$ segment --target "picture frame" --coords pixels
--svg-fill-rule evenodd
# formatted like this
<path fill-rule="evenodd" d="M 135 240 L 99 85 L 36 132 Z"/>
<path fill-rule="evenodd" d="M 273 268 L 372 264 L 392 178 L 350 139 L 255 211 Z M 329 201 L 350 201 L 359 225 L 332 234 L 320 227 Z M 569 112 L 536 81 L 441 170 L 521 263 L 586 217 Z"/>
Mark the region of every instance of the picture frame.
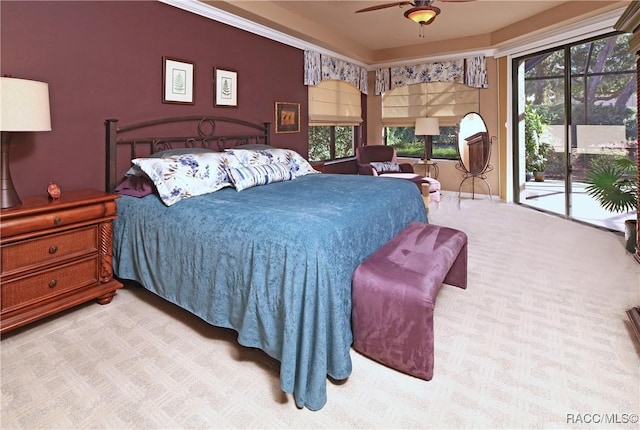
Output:
<path fill-rule="evenodd" d="M 300 131 L 300 103 L 280 102 L 275 102 L 275 122 L 276 126 L 275 131 L 277 133 L 295 133 Z"/>
<path fill-rule="evenodd" d="M 214 105 L 217 107 L 238 107 L 238 72 L 234 70 L 214 68 Z"/>
<path fill-rule="evenodd" d="M 163 59 L 163 97 L 162 102 L 166 103 L 190 105 L 195 105 L 195 63 L 180 59 L 164 56 Z"/>

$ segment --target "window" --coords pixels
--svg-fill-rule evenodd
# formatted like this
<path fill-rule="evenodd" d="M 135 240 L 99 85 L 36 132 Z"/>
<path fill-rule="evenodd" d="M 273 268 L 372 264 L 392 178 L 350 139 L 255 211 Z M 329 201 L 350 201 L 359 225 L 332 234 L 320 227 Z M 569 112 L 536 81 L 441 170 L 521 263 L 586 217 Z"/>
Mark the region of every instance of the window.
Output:
<path fill-rule="evenodd" d="M 385 144 L 394 147 L 398 156 L 407 157 L 414 157 L 421 158 L 424 154 L 424 141 L 422 136 L 414 136 L 414 127 L 385 127 L 384 131 L 385 135 Z"/>
<path fill-rule="evenodd" d="M 414 136 L 414 127 L 416 118 L 425 117 L 434 117 L 439 119 L 440 125 L 440 135 L 432 137 L 433 158 L 446 159 L 457 159 L 458 122 L 467 112 L 479 112 L 479 90 L 459 83 L 441 82 L 429 82 L 396 88 L 385 93 L 382 98 L 382 121 L 385 128 L 385 144 L 396 147 L 396 151 L 399 156 L 413 157 L 424 157 L 424 136 Z"/>
<path fill-rule="evenodd" d="M 343 81 L 332 80 L 322 82 L 315 86 L 309 86 L 308 90 L 309 96 L 309 161 L 325 161 L 354 156 L 354 145 L 357 128 L 362 121 L 361 116 L 361 92 L 352 85 Z"/>
<path fill-rule="evenodd" d="M 398 156 L 422 158 L 424 155 L 424 136 L 414 136 L 414 127 L 385 127 L 385 143 L 390 146 L 394 147 Z M 440 136 L 432 136 L 433 158 L 444 159 L 457 159 L 458 126 L 440 125 Z"/>
<path fill-rule="evenodd" d="M 309 161 L 315 162 L 320 161 L 325 161 L 354 156 L 354 145 L 355 127 L 351 126 L 309 126 Z"/>

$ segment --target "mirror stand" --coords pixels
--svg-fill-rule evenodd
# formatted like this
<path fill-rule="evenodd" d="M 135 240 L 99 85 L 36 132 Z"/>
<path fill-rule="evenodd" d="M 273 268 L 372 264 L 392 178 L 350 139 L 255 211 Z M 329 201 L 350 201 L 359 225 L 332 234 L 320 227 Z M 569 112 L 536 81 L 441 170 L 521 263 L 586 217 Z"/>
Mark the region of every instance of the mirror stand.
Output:
<path fill-rule="evenodd" d="M 484 120 L 480 114 L 476 112 L 469 112 L 460 120 L 458 139 L 458 161 L 455 168 L 463 173 L 463 178 L 460 184 L 458 192 L 458 201 L 460 201 L 462 189 L 465 182 L 471 179 L 472 195 L 472 199 L 475 199 L 475 183 L 476 179 L 483 181 L 486 185 L 489 192 L 490 199 L 492 199 L 491 187 L 487 179 L 487 173 L 493 170 L 493 166 L 489 163 L 491 158 L 491 147 L 493 142 L 498 139 L 494 136 L 490 137 Z"/>
<path fill-rule="evenodd" d="M 493 135 L 490 139 L 486 132 L 480 132 L 466 139 L 469 143 L 469 154 L 470 166 L 468 169 L 461 157 L 456 164 L 455 168 L 463 173 L 463 178 L 459 186 L 458 195 L 458 200 L 460 200 L 463 185 L 467 180 L 471 180 L 472 194 L 472 199 L 475 199 L 475 182 L 477 178 L 486 184 L 488 190 L 490 199 L 492 199 L 492 193 L 490 185 L 487 179 L 487 173 L 492 171 L 493 167 L 489 162 L 491 155 L 491 147 L 493 143 L 497 138 Z M 482 150 L 482 156 L 474 153 Z M 475 160 L 487 160 L 484 164 Z M 476 141 L 469 142 L 470 138 Z"/>

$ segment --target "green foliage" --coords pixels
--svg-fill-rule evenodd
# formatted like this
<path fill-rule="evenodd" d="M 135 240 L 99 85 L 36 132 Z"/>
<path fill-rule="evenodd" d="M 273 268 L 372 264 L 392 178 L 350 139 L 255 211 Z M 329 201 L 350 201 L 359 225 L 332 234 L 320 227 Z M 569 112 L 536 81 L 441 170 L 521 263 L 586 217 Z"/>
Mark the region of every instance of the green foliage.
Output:
<path fill-rule="evenodd" d="M 415 136 L 414 131 L 414 127 L 386 127 L 386 144 L 395 148 L 398 156 L 405 157 L 422 158 L 424 155 L 424 136 Z M 457 159 L 457 147 L 458 127 L 454 126 L 441 126 L 440 129 L 441 134 L 433 137 L 432 153 L 434 158 Z"/>
<path fill-rule="evenodd" d="M 424 142 L 420 141 L 414 141 L 410 142 L 399 142 L 393 145 L 396 150 L 397 156 L 406 157 L 422 157 L 424 152 Z"/>
<path fill-rule="evenodd" d="M 433 154 L 434 158 L 449 159 L 456 159 L 458 156 L 458 152 L 456 148 L 454 147 L 434 147 L 433 150 Z"/>
<path fill-rule="evenodd" d="M 330 159 L 330 127 L 309 126 L 309 161 L 322 161 Z"/>
<path fill-rule="evenodd" d="M 323 161 L 347 157 L 354 155 L 354 151 L 353 126 L 309 126 L 309 161 Z M 333 143 L 332 140 L 332 128 L 333 130 Z M 332 147 L 333 149 L 333 157 L 332 154 Z"/>
<path fill-rule="evenodd" d="M 424 153 L 424 139 L 420 136 L 415 136 L 413 127 L 386 127 L 386 144 L 395 148 L 397 156 L 404 157 L 422 157 Z"/>
<path fill-rule="evenodd" d="M 538 113 L 537 108 L 527 103 L 525 107 L 525 163 L 527 172 L 544 171 L 546 167 L 547 157 L 547 152 L 551 149 L 551 145 L 540 141 L 540 137 L 544 131 L 545 123 L 543 117 Z"/>
<path fill-rule="evenodd" d="M 546 170 L 548 158 L 547 157 L 547 153 L 552 149 L 550 145 L 545 143 L 538 144 L 538 149 L 536 153 L 531 156 L 528 161 L 528 166 L 531 170 L 527 171 L 534 172 L 543 172 Z"/>
<path fill-rule="evenodd" d="M 637 165 L 631 160 L 627 158 L 619 158 L 610 162 L 599 165 L 593 168 L 587 175 L 586 182 L 588 185 L 586 189 L 587 194 L 597 200 L 604 209 L 613 212 L 622 212 L 636 210 L 637 208 L 638 191 L 637 182 Z"/>
<path fill-rule="evenodd" d="M 334 126 L 335 134 L 335 154 L 333 158 L 336 159 L 347 157 L 355 155 L 354 148 L 354 126 Z"/>

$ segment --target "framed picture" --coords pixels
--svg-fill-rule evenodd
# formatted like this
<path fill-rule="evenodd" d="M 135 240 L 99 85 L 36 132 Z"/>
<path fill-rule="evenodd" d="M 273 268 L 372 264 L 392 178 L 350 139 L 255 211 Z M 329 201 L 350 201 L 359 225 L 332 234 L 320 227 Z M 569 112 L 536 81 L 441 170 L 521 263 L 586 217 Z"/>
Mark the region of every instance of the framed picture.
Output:
<path fill-rule="evenodd" d="M 275 120 L 276 126 L 275 133 L 294 133 L 300 131 L 300 103 L 276 102 L 275 105 Z"/>
<path fill-rule="evenodd" d="M 163 59 L 163 103 L 187 104 L 191 105 L 195 104 L 194 84 L 195 68 L 195 63 L 165 56 Z"/>
<path fill-rule="evenodd" d="M 237 71 L 214 68 L 214 82 L 215 80 L 214 89 L 215 92 L 214 97 L 214 105 L 222 107 L 238 107 L 237 93 L 238 85 L 238 76 Z"/>

